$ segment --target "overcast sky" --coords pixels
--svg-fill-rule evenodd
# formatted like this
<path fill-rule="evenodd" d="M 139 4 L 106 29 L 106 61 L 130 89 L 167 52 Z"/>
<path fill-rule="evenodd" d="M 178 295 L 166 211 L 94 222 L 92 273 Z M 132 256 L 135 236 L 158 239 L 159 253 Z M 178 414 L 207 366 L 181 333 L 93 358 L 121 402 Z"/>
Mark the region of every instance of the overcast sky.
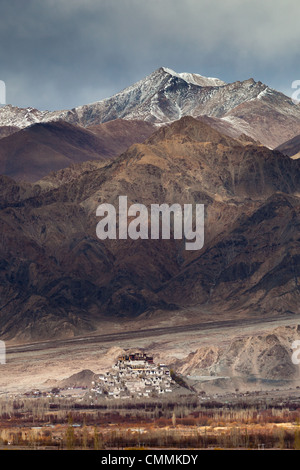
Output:
<path fill-rule="evenodd" d="M 246 79 L 251 77 L 287 94 L 292 95 L 291 82 L 300 79 L 300 0 L 0 0 L 0 79 L 6 82 L 7 102 L 20 107 L 32 106 L 41 109 L 65 109 L 96 101 L 112 95 L 142 78 L 161 66 L 169 67 L 178 72 L 192 72 L 220 78 L 227 82 Z"/>

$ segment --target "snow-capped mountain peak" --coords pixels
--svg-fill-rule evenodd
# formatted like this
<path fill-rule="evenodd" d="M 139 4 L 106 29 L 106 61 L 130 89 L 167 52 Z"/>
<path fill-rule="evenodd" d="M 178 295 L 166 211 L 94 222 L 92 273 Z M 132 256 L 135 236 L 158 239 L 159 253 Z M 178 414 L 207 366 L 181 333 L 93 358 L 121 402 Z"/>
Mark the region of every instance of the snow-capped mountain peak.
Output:
<path fill-rule="evenodd" d="M 177 72 L 167 67 L 160 67 L 149 75 L 114 95 L 106 99 L 64 111 L 41 111 L 31 108 L 23 109 L 8 105 L 0 108 L 0 126 L 12 126 L 23 128 L 39 122 L 45 122 L 61 120 L 86 127 L 118 119 L 135 120 L 140 120 L 153 123 L 157 125 L 163 125 L 177 120 L 184 116 L 198 117 L 203 116 L 221 120 L 221 124 L 233 126 L 239 134 L 243 133 L 271 147 L 279 145 L 284 140 L 291 138 L 300 131 L 300 108 L 295 105 L 290 98 L 260 82 L 250 79 L 227 84 L 218 78 L 206 77 L 195 73 Z"/>
<path fill-rule="evenodd" d="M 166 67 L 162 67 L 163 70 L 167 73 L 171 75 L 182 79 L 191 84 L 204 87 L 215 86 L 222 86 L 227 84 L 223 81 L 217 78 L 209 77 L 205 77 L 199 74 L 193 73 L 189 73 L 181 72 L 183 73 L 178 73 L 171 69 Z"/>

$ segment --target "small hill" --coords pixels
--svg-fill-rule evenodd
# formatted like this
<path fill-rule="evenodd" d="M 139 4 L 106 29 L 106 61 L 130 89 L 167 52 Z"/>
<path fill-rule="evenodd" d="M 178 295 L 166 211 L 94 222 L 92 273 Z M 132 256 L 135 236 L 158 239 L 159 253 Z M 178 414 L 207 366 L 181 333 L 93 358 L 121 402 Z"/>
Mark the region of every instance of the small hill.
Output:
<path fill-rule="evenodd" d="M 292 344 L 296 339 L 300 340 L 300 326 L 293 326 L 279 327 L 262 334 L 233 338 L 228 345 L 221 344 L 218 346 L 203 346 L 179 361 L 175 365 L 178 371 L 184 375 L 221 376 L 227 376 L 233 378 L 242 378 L 246 382 L 252 377 L 269 381 L 300 381 L 299 366 L 292 363 Z"/>
<path fill-rule="evenodd" d="M 95 379 L 96 375 L 95 373 L 88 369 L 85 369 L 81 371 L 72 375 L 68 378 L 65 379 L 59 382 L 59 387 L 64 388 L 71 387 L 75 388 L 76 387 L 88 387 L 90 386 L 92 381 Z"/>

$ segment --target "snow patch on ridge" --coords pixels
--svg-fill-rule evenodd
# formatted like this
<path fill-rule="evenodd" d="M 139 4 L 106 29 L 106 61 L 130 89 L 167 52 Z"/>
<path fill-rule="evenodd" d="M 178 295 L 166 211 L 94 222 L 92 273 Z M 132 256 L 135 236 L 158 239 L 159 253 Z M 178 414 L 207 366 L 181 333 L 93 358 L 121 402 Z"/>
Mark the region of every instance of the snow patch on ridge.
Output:
<path fill-rule="evenodd" d="M 211 77 L 205 77 L 201 75 L 193 73 L 189 73 L 181 72 L 183 73 L 178 73 L 169 68 L 165 67 L 162 67 L 165 72 L 173 76 L 180 78 L 184 80 L 188 83 L 199 86 L 223 86 L 227 83 L 217 78 Z"/>

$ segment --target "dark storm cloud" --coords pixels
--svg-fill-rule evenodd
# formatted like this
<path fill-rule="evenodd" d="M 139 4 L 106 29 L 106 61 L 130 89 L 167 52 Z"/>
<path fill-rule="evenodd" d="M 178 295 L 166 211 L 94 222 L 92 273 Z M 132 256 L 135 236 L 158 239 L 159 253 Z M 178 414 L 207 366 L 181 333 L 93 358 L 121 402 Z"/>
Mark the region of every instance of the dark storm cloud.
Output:
<path fill-rule="evenodd" d="M 291 81 L 300 79 L 299 56 L 300 30 L 298 26 L 300 7 L 299 0 L 172 0 L 0 0 L 1 14 L 0 39 L 0 78 L 7 84 L 7 101 L 17 106 L 33 106 L 43 109 L 55 109 L 68 108 L 107 97 L 147 75 L 162 65 L 181 71 L 195 72 L 208 76 L 216 76 L 228 82 L 252 77 L 291 95 Z"/>

